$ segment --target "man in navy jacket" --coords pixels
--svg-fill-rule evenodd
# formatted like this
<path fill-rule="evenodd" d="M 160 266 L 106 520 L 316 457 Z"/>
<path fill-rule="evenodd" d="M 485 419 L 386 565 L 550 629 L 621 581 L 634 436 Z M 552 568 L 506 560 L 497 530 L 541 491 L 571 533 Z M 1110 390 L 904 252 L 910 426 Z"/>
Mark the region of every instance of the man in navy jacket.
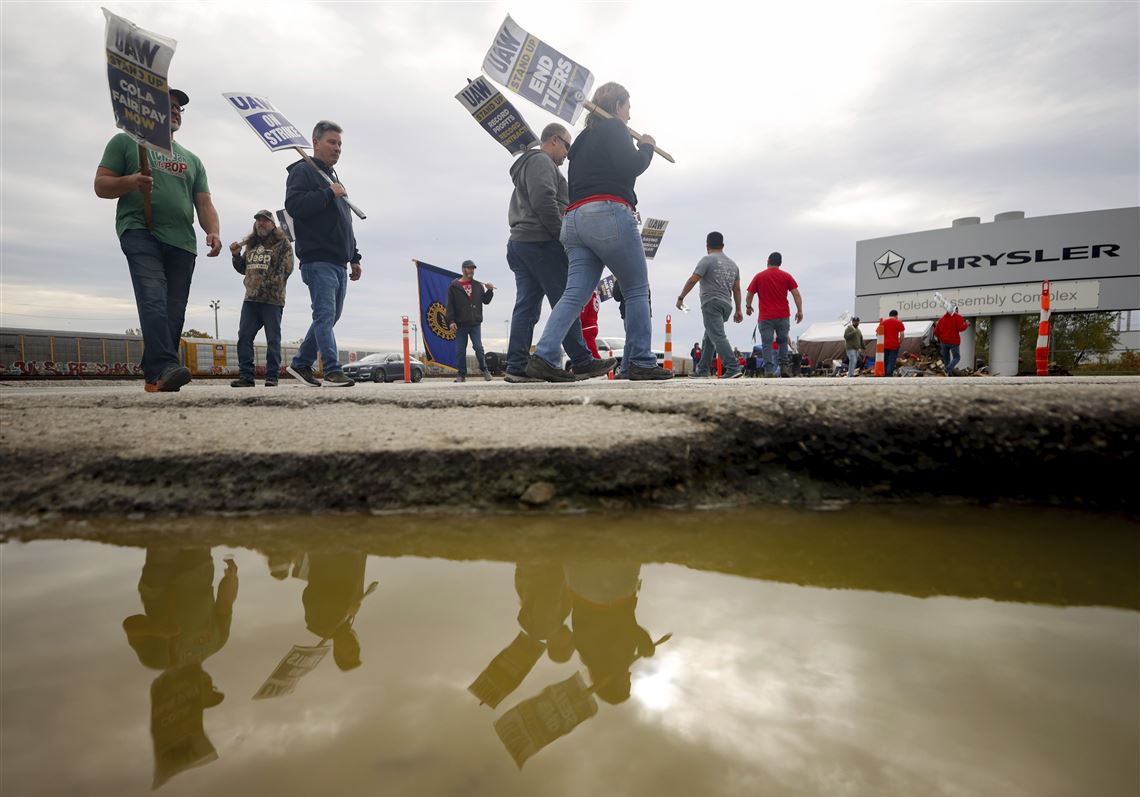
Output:
<path fill-rule="evenodd" d="M 285 207 L 294 220 L 296 247 L 302 280 L 309 289 L 312 307 L 312 323 L 287 371 L 302 383 L 315 387 L 321 386 L 312 371 L 319 350 L 326 386 L 351 386 L 355 382 L 343 373 L 333 329 L 342 312 L 348 279 L 359 280 L 362 273 L 360 253 L 357 249 L 349 208 L 344 198 L 348 193 L 333 170 L 340 157 L 342 128 L 333 122 L 322 120 L 315 125 L 312 136 L 314 154 L 312 160 L 332 183 L 303 161 L 297 161 L 288 167 Z"/>

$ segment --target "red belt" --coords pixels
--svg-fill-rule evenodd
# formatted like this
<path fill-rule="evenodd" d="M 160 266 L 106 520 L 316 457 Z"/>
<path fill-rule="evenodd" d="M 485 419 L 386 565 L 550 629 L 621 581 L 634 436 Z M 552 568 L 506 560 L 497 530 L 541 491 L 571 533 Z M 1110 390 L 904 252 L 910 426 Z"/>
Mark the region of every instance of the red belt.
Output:
<path fill-rule="evenodd" d="M 613 195 L 600 194 L 588 196 L 567 206 L 566 212 L 569 212 L 589 203 L 607 201 L 615 202 L 623 204 L 633 209 L 633 205 L 627 200 L 621 197 Z"/>

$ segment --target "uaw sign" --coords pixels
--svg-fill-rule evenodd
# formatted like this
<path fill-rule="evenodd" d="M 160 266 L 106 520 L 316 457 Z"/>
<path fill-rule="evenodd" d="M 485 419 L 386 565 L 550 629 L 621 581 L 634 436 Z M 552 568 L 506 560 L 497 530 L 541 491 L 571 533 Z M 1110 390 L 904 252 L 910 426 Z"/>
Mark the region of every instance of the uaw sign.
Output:
<path fill-rule="evenodd" d="M 648 218 L 644 222 L 641 232 L 641 234 L 646 259 L 653 259 L 659 248 L 668 224 L 667 220 Z"/>
<path fill-rule="evenodd" d="M 261 141 L 272 151 L 297 147 L 307 147 L 312 146 L 306 136 L 278 111 L 268 99 L 242 92 L 229 92 L 222 95 L 258 136 Z"/>
<path fill-rule="evenodd" d="M 1014 296 L 1026 293 L 1021 286 L 1030 285 L 1037 291 L 1042 281 L 1083 285 L 1071 299 L 1081 307 L 1067 305 L 1063 296 L 1053 308 L 1071 312 L 1128 310 L 1140 307 L 1140 207 L 1026 218 L 1008 218 L 984 224 L 977 223 L 861 241 L 856 244 L 856 315 L 875 318 L 881 306 L 880 297 L 941 292 L 949 298 L 964 297 L 959 303 L 964 316 L 1038 312 L 1039 306 L 1029 306 Z M 942 313 L 932 311 L 924 314 L 928 318 Z M 1012 309 L 1025 305 L 1024 311 Z"/>
<path fill-rule="evenodd" d="M 593 76 L 590 71 L 519 27 L 508 15 L 496 35 L 484 59 L 483 70 L 492 79 L 547 111 L 572 124 L 576 123 L 593 83 Z"/>
<path fill-rule="evenodd" d="M 482 76 L 468 82 L 470 83 L 455 96 L 480 125 L 512 154 L 521 153 L 538 139 L 513 105 Z"/>
<path fill-rule="evenodd" d="M 173 156 L 169 88 L 167 76 L 176 45 L 174 39 L 144 30 L 125 18 L 114 14 L 103 8 L 106 19 L 106 55 L 109 86 L 116 126 L 142 146 Z"/>

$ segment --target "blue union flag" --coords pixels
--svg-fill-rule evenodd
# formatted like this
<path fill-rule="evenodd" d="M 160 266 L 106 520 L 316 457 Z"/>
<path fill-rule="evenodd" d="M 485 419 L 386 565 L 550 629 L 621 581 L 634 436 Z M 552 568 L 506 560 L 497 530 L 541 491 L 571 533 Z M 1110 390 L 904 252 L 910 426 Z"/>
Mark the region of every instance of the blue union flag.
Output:
<path fill-rule="evenodd" d="M 448 287 L 453 280 L 460 278 L 461 274 L 449 271 L 421 261 L 416 260 L 417 275 L 420 309 L 420 327 L 422 331 L 427 358 L 435 363 L 454 369 L 458 369 L 458 360 L 455 344 L 455 334 L 449 330 L 445 317 Z"/>

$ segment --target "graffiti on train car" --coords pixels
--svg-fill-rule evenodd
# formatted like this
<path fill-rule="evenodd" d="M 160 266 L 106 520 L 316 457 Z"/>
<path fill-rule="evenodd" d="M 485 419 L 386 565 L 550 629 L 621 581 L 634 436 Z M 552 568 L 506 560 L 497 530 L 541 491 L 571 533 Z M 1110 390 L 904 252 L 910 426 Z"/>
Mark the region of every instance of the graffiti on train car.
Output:
<path fill-rule="evenodd" d="M 57 361 L 46 360 L 40 361 L 18 361 L 7 364 L 6 373 L 12 376 L 25 376 L 109 377 L 114 376 L 135 377 L 144 375 L 140 364 L 118 362 L 110 363 L 103 362 Z"/>

